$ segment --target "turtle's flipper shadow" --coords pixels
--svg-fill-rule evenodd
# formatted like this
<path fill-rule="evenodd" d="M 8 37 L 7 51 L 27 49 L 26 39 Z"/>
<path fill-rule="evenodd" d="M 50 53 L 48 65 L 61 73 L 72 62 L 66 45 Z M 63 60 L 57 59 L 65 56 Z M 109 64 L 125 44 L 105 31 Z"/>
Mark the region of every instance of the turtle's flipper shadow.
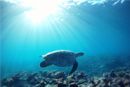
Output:
<path fill-rule="evenodd" d="M 78 66 L 78 62 L 76 60 L 71 71 L 69 74 L 71 74 L 76 70 Z"/>

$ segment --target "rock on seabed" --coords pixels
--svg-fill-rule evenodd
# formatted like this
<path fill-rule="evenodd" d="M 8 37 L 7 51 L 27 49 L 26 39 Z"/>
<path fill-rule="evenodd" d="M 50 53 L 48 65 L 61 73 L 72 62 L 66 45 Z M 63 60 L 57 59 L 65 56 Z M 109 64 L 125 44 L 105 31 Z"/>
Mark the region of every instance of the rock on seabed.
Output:
<path fill-rule="evenodd" d="M 130 69 L 128 68 L 122 68 L 118 69 L 112 70 L 110 72 L 106 73 L 105 73 L 100 77 L 92 77 L 88 78 L 88 75 L 83 71 L 78 71 L 75 73 L 69 76 L 65 73 L 62 71 L 57 72 L 55 71 L 42 71 L 36 72 L 32 74 L 28 72 L 22 72 L 14 74 L 7 78 L 2 79 L 1 82 L 1 87 L 130 87 Z"/>

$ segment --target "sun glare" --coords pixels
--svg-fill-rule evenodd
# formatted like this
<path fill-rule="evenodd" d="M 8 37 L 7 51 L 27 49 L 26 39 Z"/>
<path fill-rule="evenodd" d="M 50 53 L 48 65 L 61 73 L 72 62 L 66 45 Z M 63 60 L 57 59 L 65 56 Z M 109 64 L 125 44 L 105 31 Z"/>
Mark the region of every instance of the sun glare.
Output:
<path fill-rule="evenodd" d="M 27 11 L 24 13 L 28 16 L 26 17 L 32 20 L 32 22 L 36 23 L 39 22 L 46 17 L 52 14 L 55 14 L 58 10 L 59 8 L 58 7 L 59 3 L 60 5 L 62 0 L 24 0 L 22 4 L 23 5 L 27 7 L 32 7 L 32 10 L 28 11 Z"/>

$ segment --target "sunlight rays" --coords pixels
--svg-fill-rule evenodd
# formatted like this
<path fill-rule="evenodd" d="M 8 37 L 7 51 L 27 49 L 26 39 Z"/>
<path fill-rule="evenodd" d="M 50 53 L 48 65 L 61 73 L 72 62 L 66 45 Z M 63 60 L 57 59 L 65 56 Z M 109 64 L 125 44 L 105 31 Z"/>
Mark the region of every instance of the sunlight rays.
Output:
<path fill-rule="evenodd" d="M 46 17 L 52 14 L 53 14 L 57 13 L 55 12 L 59 10 L 58 5 L 62 2 L 58 0 L 38 0 L 40 1 L 34 0 L 28 0 L 30 1 L 24 0 L 22 4 L 23 6 L 32 7 L 32 10 L 30 11 L 26 11 L 25 13 L 27 16 L 27 18 L 31 19 L 33 23 L 35 23 L 39 22 Z"/>
<path fill-rule="evenodd" d="M 105 3 L 112 2 L 113 2 L 113 5 L 116 5 L 117 3 L 121 3 L 121 4 L 127 0 L 114 0 L 116 1 L 108 0 L 72 0 L 74 1 L 68 0 L 2 0 L 4 1 L 17 4 L 20 5 L 21 5 L 26 8 L 27 6 L 27 8 L 31 8 L 30 10 L 26 11 L 23 12 L 26 14 L 27 19 L 31 20 L 33 24 L 36 24 L 40 22 L 49 16 L 52 15 L 56 16 L 59 12 L 60 13 L 61 10 L 65 8 L 66 9 L 68 9 L 72 7 L 73 6 L 77 6 L 82 4 L 83 3 L 90 3 L 92 5 L 97 5 L 95 4 L 101 5 L 105 5 Z"/>

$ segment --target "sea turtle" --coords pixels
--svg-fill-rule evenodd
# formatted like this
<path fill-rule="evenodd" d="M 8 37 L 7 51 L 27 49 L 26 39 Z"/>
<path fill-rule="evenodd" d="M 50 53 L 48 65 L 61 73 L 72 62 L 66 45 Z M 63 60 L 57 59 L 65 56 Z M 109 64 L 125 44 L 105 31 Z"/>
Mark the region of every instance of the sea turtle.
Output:
<path fill-rule="evenodd" d="M 50 52 L 45 55 L 40 55 L 41 58 L 42 56 L 45 60 L 46 61 L 42 61 L 40 64 L 40 67 L 45 67 L 49 66 L 53 64 L 60 67 L 65 67 L 73 65 L 73 67 L 70 73 L 68 74 L 71 74 L 77 69 L 78 65 L 77 60 L 76 62 L 76 57 L 82 56 L 85 54 L 82 52 L 74 53 L 74 52 L 66 50 L 60 50 L 56 51 Z"/>

